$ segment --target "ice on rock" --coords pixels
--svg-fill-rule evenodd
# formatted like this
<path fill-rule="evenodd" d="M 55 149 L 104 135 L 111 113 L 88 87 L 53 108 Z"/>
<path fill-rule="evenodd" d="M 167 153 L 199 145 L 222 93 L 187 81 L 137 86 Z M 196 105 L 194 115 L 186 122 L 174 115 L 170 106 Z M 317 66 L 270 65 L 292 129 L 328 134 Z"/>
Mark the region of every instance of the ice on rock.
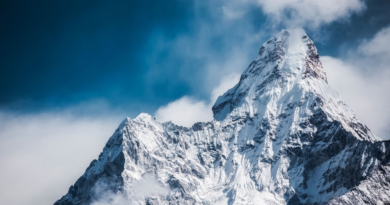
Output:
<path fill-rule="evenodd" d="M 126 204 L 270 204 L 385 204 L 390 202 L 390 183 L 389 179 L 390 141 L 381 141 L 363 124 L 357 119 L 352 111 L 335 91 L 327 84 L 327 77 L 313 42 L 300 28 L 296 30 L 283 30 L 275 37 L 270 38 L 260 49 L 258 55 L 243 73 L 238 84 L 218 98 L 213 108 L 215 121 L 207 122 L 199 122 L 189 128 L 175 125 L 171 122 L 160 123 L 151 116 L 143 113 L 134 119 L 126 118 L 107 143 L 98 159 L 93 161 L 85 172 L 69 190 L 67 194 L 54 204 L 58 205 L 91 204 L 108 201 L 102 198 L 102 191 Z M 134 185 L 146 176 L 153 176 L 156 182 L 168 190 L 158 193 L 137 195 Z"/>

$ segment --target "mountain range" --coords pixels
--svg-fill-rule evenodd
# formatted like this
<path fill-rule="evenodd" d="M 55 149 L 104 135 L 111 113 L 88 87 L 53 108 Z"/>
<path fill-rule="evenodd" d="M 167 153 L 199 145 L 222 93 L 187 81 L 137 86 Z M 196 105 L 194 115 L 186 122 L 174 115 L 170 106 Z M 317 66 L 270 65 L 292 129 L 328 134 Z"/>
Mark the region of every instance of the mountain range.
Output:
<path fill-rule="evenodd" d="M 179 126 L 169 122 L 160 123 L 154 117 L 143 113 L 134 119 L 126 118 L 109 139 L 97 160 L 93 160 L 85 172 L 55 205 L 148 204 L 146 205 L 167 204 L 219 205 L 280 204 L 296 205 L 345 204 L 351 205 L 364 204 L 390 204 L 390 141 L 383 141 L 372 133 L 369 128 L 358 120 L 352 110 L 330 86 L 315 45 L 302 29 L 284 30 L 264 43 L 260 48 L 257 56 L 242 74 L 239 83 L 218 98 L 213 107 L 214 120 L 207 122 L 199 122 L 190 127 Z"/>

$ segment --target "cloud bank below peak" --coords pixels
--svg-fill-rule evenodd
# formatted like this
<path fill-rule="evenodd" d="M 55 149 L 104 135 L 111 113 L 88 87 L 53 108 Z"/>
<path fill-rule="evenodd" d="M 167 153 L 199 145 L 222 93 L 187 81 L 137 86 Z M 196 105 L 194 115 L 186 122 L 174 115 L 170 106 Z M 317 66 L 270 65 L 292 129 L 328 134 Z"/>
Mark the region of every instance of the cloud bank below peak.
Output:
<path fill-rule="evenodd" d="M 213 106 L 217 98 L 238 83 L 241 74 L 234 73 L 227 76 L 222 77 L 220 81 L 219 85 L 214 88 L 211 93 L 209 102 L 202 101 L 188 96 L 184 96 L 159 108 L 155 113 L 156 119 L 161 122 L 171 121 L 175 124 L 188 127 L 192 126 L 195 122 L 205 122 L 213 120 L 212 106 Z"/>
<path fill-rule="evenodd" d="M 316 28 L 324 24 L 328 24 L 335 21 L 342 20 L 347 20 L 352 14 L 361 12 L 367 8 L 363 0 L 330 0 L 326 1 L 316 0 L 281 0 L 277 1 L 259 0 L 245 0 L 244 4 L 257 6 L 261 8 L 264 14 L 268 16 L 273 24 L 282 24 L 282 26 L 295 27 L 301 27 Z M 246 7 L 242 6 L 243 2 L 234 1 L 230 1 L 223 8 L 224 14 L 229 18 L 236 18 L 240 17 Z"/>

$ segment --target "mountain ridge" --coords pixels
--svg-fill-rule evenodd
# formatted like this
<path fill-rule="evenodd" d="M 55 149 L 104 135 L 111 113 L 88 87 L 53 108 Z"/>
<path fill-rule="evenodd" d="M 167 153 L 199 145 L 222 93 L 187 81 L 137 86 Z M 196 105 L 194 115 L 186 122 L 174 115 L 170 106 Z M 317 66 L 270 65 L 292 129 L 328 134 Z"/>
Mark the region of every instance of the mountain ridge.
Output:
<path fill-rule="evenodd" d="M 104 191 L 123 197 L 120 203 L 146 204 L 327 204 L 362 202 L 371 205 L 373 201 L 384 204 L 390 202 L 390 192 L 380 192 L 382 196 L 362 194 L 360 198 L 355 193 L 367 186 L 372 190 L 379 186 L 379 190 L 390 190 L 390 176 L 387 175 L 390 158 L 390 141 L 381 141 L 363 124 L 359 121 L 337 93 L 331 89 L 314 44 L 303 30 L 282 30 L 279 35 L 264 43 L 255 59 L 243 73 L 238 84 L 218 98 L 213 108 L 214 121 L 196 123 L 191 127 L 175 126 L 172 122 L 160 123 L 151 116 L 143 113 L 133 120 L 128 117 L 123 121 L 107 143 L 98 159 L 93 161 L 85 172 L 69 190 L 67 194 L 55 203 L 56 205 L 97 204 L 102 200 L 95 190 L 98 184 L 104 184 Z M 154 193 L 141 197 L 133 197 L 138 194 L 132 187 L 135 182 L 140 180 L 147 174 L 153 175 L 159 183 L 165 185 L 170 192 L 162 194 Z M 379 185 L 374 183 L 373 178 L 381 179 Z"/>

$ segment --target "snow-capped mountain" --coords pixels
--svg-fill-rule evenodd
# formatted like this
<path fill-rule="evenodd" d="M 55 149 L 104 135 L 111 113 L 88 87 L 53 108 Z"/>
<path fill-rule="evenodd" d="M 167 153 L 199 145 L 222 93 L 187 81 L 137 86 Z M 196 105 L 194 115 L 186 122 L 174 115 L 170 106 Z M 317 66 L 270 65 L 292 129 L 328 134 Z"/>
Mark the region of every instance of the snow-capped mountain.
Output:
<path fill-rule="evenodd" d="M 352 111 L 341 98 L 327 83 L 327 79 L 314 44 L 302 30 L 282 30 L 280 34 L 264 43 L 255 59 L 243 73 L 238 84 L 218 98 L 213 108 L 215 120 L 205 123 L 196 123 L 190 128 L 178 126 L 170 122 L 160 123 L 148 114 L 141 114 L 135 119 L 126 118 L 108 141 L 98 159 L 94 160 L 65 196 L 58 200 L 54 205 L 101 204 L 278 204 L 390 204 L 390 141 L 381 141 L 363 124 L 357 119 Z M 139 194 L 140 182 L 148 176 L 154 178 L 155 183 L 141 183 L 147 190 Z"/>

